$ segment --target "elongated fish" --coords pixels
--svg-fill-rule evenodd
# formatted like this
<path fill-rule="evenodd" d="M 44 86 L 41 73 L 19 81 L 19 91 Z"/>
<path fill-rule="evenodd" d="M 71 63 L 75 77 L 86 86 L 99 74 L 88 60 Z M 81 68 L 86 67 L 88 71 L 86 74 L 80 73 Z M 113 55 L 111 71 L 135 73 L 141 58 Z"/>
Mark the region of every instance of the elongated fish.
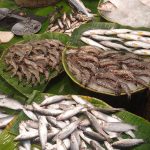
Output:
<path fill-rule="evenodd" d="M 131 148 L 131 147 L 139 145 L 144 143 L 144 140 L 142 139 L 124 139 L 120 140 L 116 142 L 115 142 L 111 145 L 116 148 Z"/>
<path fill-rule="evenodd" d="M 109 48 L 105 47 L 97 42 L 96 42 L 93 40 L 85 37 L 81 37 L 81 40 L 85 43 L 89 45 L 101 48 L 104 50 L 109 50 Z"/>
<path fill-rule="evenodd" d="M 45 99 L 41 104 L 41 106 L 44 106 L 48 105 L 59 102 L 64 100 L 69 99 L 69 96 L 65 96 L 61 95 L 63 96 L 60 95 L 59 96 L 55 96 L 47 97 L 46 95 Z"/>
<path fill-rule="evenodd" d="M 149 36 L 150 38 L 150 32 L 146 31 L 131 31 L 131 35 L 132 34 L 143 36 Z"/>
<path fill-rule="evenodd" d="M 70 4 L 71 3 L 79 12 L 81 12 L 86 15 L 86 16 L 90 18 L 93 17 L 93 14 L 88 13 L 87 8 L 86 8 L 81 0 L 68 0 Z"/>
<path fill-rule="evenodd" d="M 127 46 L 129 46 L 135 48 L 140 48 L 149 49 L 150 48 L 150 44 L 139 41 L 130 41 L 123 43 Z"/>
<path fill-rule="evenodd" d="M 17 101 L 13 99 L 7 97 L 5 98 L 0 100 L 0 107 L 3 107 L 15 110 L 22 110 L 23 109 L 23 105 Z"/>
<path fill-rule="evenodd" d="M 94 35 L 89 36 L 94 40 L 96 40 L 100 42 L 101 41 L 124 41 L 122 39 L 118 38 L 110 37 L 106 36 Z"/>
<path fill-rule="evenodd" d="M 14 116 L 5 116 L 7 117 L 0 118 L 0 129 L 5 127 L 13 120 Z"/>
<path fill-rule="evenodd" d="M 122 50 L 120 49 L 125 50 L 130 52 L 132 49 L 124 46 L 120 44 L 108 41 L 103 41 L 99 43 L 101 43 L 101 44 L 110 48 L 112 48 L 118 50 Z"/>
<path fill-rule="evenodd" d="M 81 35 L 85 36 L 98 35 L 104 35 L 107 30 L 101 29 L 91 29 L 93 30 L 89 30 L 82 33 L 84 34 Z"/>
<path fill-rule="evenodd" d="M 44 150 L 47 142 L 47 136 L 48 132 L 47 129 L 48 123 L 45 116 L 39 116 L 39 135 L 42 148 L 42 150 Z"/>
<path fill-rule="evenodd" d="M 71 148 L 69 149 L 74 150 L 79 150 L 79 144 L 76 137 L 74 133 L 72 133 L 71 136 L 70 140 L 71 138 Z"/>
<path fill-rule="evenodd" d="M 141 55 L 150 56 L 150 49 L 140 49 L 133 51 L 134 54 Z"/>

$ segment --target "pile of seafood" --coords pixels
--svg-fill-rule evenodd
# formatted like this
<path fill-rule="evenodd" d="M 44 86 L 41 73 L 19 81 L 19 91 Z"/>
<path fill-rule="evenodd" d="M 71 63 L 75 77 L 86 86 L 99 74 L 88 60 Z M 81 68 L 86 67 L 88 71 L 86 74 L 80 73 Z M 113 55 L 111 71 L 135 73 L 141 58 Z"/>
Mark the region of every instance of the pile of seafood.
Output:
<path fill-rule="evenodd" d="M 129 0 L 105 0 L 103 3 L 101 0 L 98 6 L 98 10 L 101 15 L 106 19 L 112 22 L 115 22 L 122 25 L 134 27 L 145 27 L 149 28 L 150 26 L 150 6 L 150 0 L 132 0 L 132 2 Z M 127 4 L 131 3 L 130 4 L 130 5 Z"/>
<path fill-rule="evenodd" d="M 134 92 L 140 88 L 140 87 L 149 88 L 150 76 L 150 62 L 134 54 L 130 53 L 126 53 L 115 51 L 104 51 L 101 49 L 96 47 L 88 46 L 82 46 L 84 47 L 77 48 L 73 48 L 66 51 L 65 61 L 66 61 L 68 68 L 71 73 L 77 80 L 80 83 L 85 87 L 86 87 L 94 91 L 105 93 L 114 93 L 115 95 L 119 95 L 123 92 L 124 92 L 130 97 L 132 92 Z"/>
<path fill-rule="evenodd" d="M 133 30 L 125 29 L 94 29 L 86 31 L 82 34 L 81 40 L 85 43 L 89 45 L 96 46 L 106 51 L 112 49 L 117 50 L 128 51 L 138 55 L 149 55 L 150 57 L 150 32 L 146 31 Z"/>
<path fill-rule="evenodd" d="M 15 137 L 15 141 L 20 141 L 19 149 L 26 149 L 31 150 L 31 144 L 40 144 L 43 150 L 50 150 L 54 149 L 59 150 L 65 150 L 69 149 L 74 150 L 85 149 L 93 149 L 97 150 L 102 149 L 102 150 L 106 149 L 115 148 L 124 148 L 128 149 L 141 144 L 144 143 L 144 139 L 137 139 L 134 134 L 134 131 L 137 130 L 137 127 L 133 125 L 124 122 L 113 113 L 123 110 L 122 109 L 110 108 L 97 108 L 87 101 L 82 97 L 75 95 L 67 96 L 63 95 L 55 96 L 45 96 L 44 101 L 40 104 L 33 102 L 32 105 L 27 105 L 23 107 L 26 109 L 26 114 L 31 120 L 22 121 L 19 125 L 19 136 Z M 121 136 L 124 134 L 128 135 L 126 139 Z"/>
<path fill-rule="evenodd" d="M 28 42 L 24 44 L 17 44 L 10 47 L 8 52 L 6 56 L 5 57 L 5 61 L 8 67 L 7 71 L 9 71 L 12 73 L 12 77 L 15 76 L 17 76 L 21 82 L 24 78 L 27 82 L 27 83 L 31 83 L 33 85 L 40 84 L 41 82 L 41 75 L 44 76 L 45 81 L 48 81 L 49 79 L 50 74 L 49 73 L 50 71 L 56 69 L 54 70 L 60 71 L 61 57 L 64 46 L 60 41 L 56 40 L 45 39 L 45 40 L 34 41 Z"/>
<path fill-rule="evenodd" d="M 49 25 L 48 30 L 48 32 L 55 32 L 53 31 L 57 32 L 64 33 L 70 36 L 71 36 L 72 33 L 75 29 L 80 27 L 80 25 L 84 24 L 92 19 L 90 18 L 89 18 L 85 15 L 81 13 L 76 13 L 75 12 L 68 14 L 64 13 L 62 16 L 57 19 L 53 21 L 52 21 L 54 17 L 53 15 L 50 19 L 51 21 L 49 22 L 53 22 Z"/>

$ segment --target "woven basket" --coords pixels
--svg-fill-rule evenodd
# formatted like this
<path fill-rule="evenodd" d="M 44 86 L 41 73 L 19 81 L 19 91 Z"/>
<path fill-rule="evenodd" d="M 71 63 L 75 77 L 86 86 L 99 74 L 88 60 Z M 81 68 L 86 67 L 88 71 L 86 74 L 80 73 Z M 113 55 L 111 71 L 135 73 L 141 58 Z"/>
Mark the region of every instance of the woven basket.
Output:
<path fill-rule="evenodd" d="M 15 1 L 17 4 L 18 5 L 22 7 L 42 7 L 46 6 L 53 5 L 59 1 L 60 0 L 15 0 Z"/>

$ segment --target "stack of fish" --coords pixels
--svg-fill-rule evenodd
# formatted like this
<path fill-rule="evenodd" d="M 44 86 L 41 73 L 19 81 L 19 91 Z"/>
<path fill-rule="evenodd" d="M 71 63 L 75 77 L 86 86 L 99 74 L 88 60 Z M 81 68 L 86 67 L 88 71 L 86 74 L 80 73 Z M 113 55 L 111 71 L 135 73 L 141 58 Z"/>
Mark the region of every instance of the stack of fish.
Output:
<path fill-rule="evenodd" d="M 89 18 L 85 15 L 81 13 L 77 13 L 73 12 L 74 13 L 70 13 L 68 16 L 65 12 L 62 16 L 63 17 L 61 17 L 57 19 L 52 23 L 50 24 L 48 28 L 48 32 L 55 32 L 53 31 L 57 32 L 64 33 L 70 36 L 71 36 L 72 33 L 75 29 L 80 27 L 80 25 L 84 24 L 92 19 L 90 18 Z M 52 19 L 56 17 L 53 16 L 49 19 L 52 20 L 54 20 Z"/>
<path fill-rule="evenodd" d="M 150 57 L 150 32 L 146 31 L 142 31 L 125 29 L 93 29 L 91 30 L 85 31 L 82 35 L 81 40 L 87 44 L 89 45 L 96 46 L 103 49 L 104 50 L 110 50 L 111 48 L 115 50 L 129 51 L 130 52 L 140 55 L 149 55 Z"/>
<path fill-rule="evenodd" d="M 49 79 L 49 71 L 54 69 L 59 71 L 60 66 L 61 62 L 61 55 L 64 48 L 64 46 L 61 42 L 57 40 L 52 40 L 46 39 L 44 40 L 43 40 L 28 42 L 24 44 L 17 44 L 8 49 L 10 50 L 9 51 L 5 57 L 5 61 L 8 66 L 8 67 L 7 71 L 11 71 L 12 75 L 12 77 L 14 76 L 18 76 L 20 81 L 21 81 L 24 79 L 29 83 L 30 83 L 33 85 L 35 85 L 41 82 L 40 77 L 40 75 L 43 75 L 45 79 L 45 81 L 48 81 Z"/>
<path fill-rule="evenodd" d="M 125 148 L 127 149 L 144 143 L 143 139 L 136 139 L 135 135 L 134 135 L 133 131 L 138 129 L 136 127 L 130 124 L 124 122 L 119 118 L 115 115 L 113 113 L 123 110 L 122 109 L 108 108 L 107 109 L 103 108 L 97 108 L 87 101 L 82 97 L 75 95 L 69 96 L 65 96 L 59 95 L 61 96 L 45 96 L 44 100 L 40 105 L 34 102 L 30 105 L 25 106 L 26 113 L 31 120 L 22 121 L 19 126 L 19 135 L 14 139 L 20 142 L 19 150 L 31 150 L 31 143 L 41 144 L 42 150 L 77 150 L 81 149 L 88 150 L 90 149 L 95 150 L 100 150 L 118 148 Z M 122 136 L 125 133 L 128 137 L 127 139 L 123 139 Z"/>
<path fill-rule="evenodd" d="M 144 87 L 149 88 L 150 76 L 150 62 L 145 60 L 138 56 L 134 54 L 130 53 L 123 53 L 116 51 L 105 51 L 99 48 L 90 46 L 84 46 L 80 48 L 78 48 L 70 49 L 66 51 L 66 60 L 69 70 L 72 74 L 77 80 L 80 83 L 85 87 L 87 87 L 95 91 L 101 92 L 104 93 L 116 93 L 114 94 L 119 95 L 123 92 L 125 92 L 128 96 L 130 98 L 132 92 L 134 92 L 140 88 L 140 87 Z"/>
<path fill-rule="evenodd" d="M 22 110 L 23 108 L 22 104 L 21 104 L 13 99 L 11 98 L 9 98 L 5 95 L 0 94 L 0 110 L 1 108 L 0 115 L 0 134 L 4 128 L 14 119 L 14 116 L 12 115 L 7 114 L 2 108 L 7 108 L 13 110 Z"/>

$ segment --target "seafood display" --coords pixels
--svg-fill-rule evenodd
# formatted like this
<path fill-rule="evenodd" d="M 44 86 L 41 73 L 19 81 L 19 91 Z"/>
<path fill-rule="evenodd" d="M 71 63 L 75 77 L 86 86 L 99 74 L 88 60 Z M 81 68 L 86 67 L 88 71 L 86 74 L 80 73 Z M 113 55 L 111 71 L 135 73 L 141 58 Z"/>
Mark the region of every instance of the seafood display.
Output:
<path fill-rule="evenodd" d="M 100 2 L 98 6 L 98 10 L 101 15 L 108 20 L 112 22 L 115 22 L 122 25 L 134 27 L 145 27 L 149 28 L 150 26 L 150 16 L 149 18 L 150 12 L 150 4 L 149 6 L 150 1 L 148 0 L 132 0 L 132 2 L 129 0 L 107 0 L 102 3 Z M 127 4 L 131 3 L 130 4 L 130 5 Z"/>
<path fill-rule="evenodd" d="M 52 16 L 50 19 L 51 24 L 49 26 L 47 31 L 50 32 L 55 32 L 53 31 L 57 32 L 64 33 L 70 36 L 71 36 L 72 33 L 75 29 L 80 27 L 80 25 L 84 24 L 92 19 L 90 18 L 89 18 L 85 15 L 81 13 L 76 13 L 75 12 L 68 14 L 64 13 L 62 16 L 55 20 L 52 20 L 56 17 Z"/>
<path fill-rule="evenodd" d="M 13 39 L 14 35 L 12 32 L 2 31 L 0 31 L 0 43 L 7 43 L 11 41 Z"/>
<path fill-rule="evenodd" d="M 131 53 L 126 53 L 110 50 L 112 51 L 105 51 L 97 47 L 89 46 L 82 46 L 84 47 L 76 48 L 71 48 L 65 51 L 64 54 L 64 64 L 66 64 L 65 68 L 68 73 L 67 67 L 69 70 L 69 75 L 74 77 L 78 84 L 79 84 L 93 91 L 103 93 L 111 93 L 117 95 L 121 95 L 123 91 L 124 92 L 128 95 L 129 99 L 131 97 L 131 93 L 136 91 L 141 88 L 149 88 L 150 76 L 150 62 L 143 59 L 143 58 Z"/>
<path fill-rule="evenodd" d="M 106 51 L 109 50 L 113 49 L 119 51 L 126 51 L 131 52 L 138 55 L 143 55 L 150 56 L 150 32 L 146 31 L 133 30 L 125 29 L 90 29 L 92 30 L 85 31 L 82 35 L 81 40 L 85 43 L 89 45 L 98 47 Z"/>
<path fill-rule="evenodd" d="M 56 69 L 59 73 L 61 70 L 61 58 L 62 52 L 64 48 L 64 44 L 57 40 L 47 39 L 44 40 L 30 41 L 31 42 L 15 44 L 11 47 L 10 47 L 8 52 L 5 56 L 5 61 L 8 67 L 6 71 L 12 72 L 11 73 L 11 77 L 17 76 L 21 82 L 23 80 L 27 82 L 25 83 L 30 83 L 33 85 L 41 84 L 41 77 L 43 83 L 43 77 L 45 82 L 49 80 L 50 72 L 51 71 Z"/>
<path fill-rule="evenodd" d="M 103 150 L 107 149 L 119 148 L 119 149 L 124 148 L 128 149 L 145 143 L 143 139 L 136 138 L 134 131 L 138 130 L 136 126 L 126 123 L 114 114 L 116 112 L 122 111 L 122 109 L 108 108 L 98 108 L 93 105 L 80 96 L 74 95 L 68 96 L 70 95 L 48 96 L 46 95 L 43 102 L 40 105 L 34 102 L 30 105 L 23 106 L 25 111 L 26 111 L 26 115 L 31 119 L 20 122 L 19 127 L 19 134 L 14 140 L 20 142 L 19 146 L 19 150 L 26 149 L 30 150 L 32 144 L 37 144 L 41 146 L 42 150 L 50 150 L 54 149 L 59 150 L 66 150 L 93 149 L 97 150 L 101 149 Z M 123 138 L 123 134 L 127 134 L 127 138 Z"/>

